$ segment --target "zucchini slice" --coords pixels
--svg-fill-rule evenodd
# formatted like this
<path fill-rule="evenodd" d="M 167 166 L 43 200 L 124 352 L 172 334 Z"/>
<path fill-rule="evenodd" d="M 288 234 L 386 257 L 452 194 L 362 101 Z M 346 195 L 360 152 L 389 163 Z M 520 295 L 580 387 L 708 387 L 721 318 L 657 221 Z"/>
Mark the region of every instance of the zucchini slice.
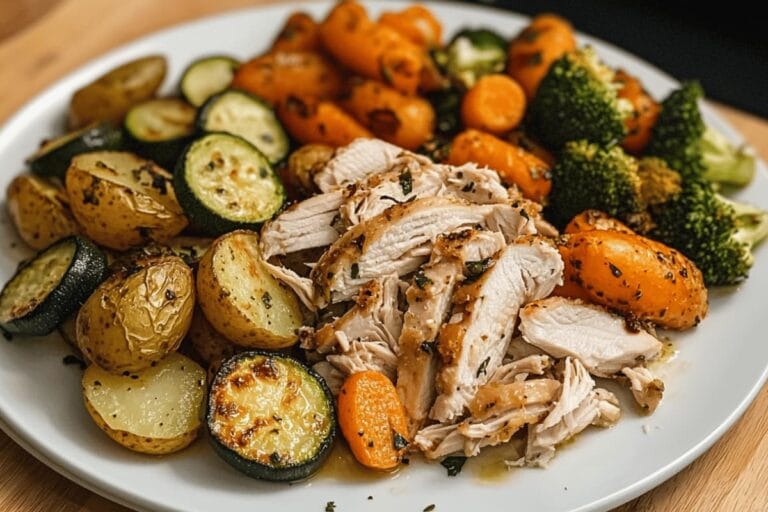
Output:
<path fill-rule="evenodd" d="M 191 139 L 194 132 L 196 109 L 182 100 L 173 98 L 147 100 L 128 111 L 124 124 L 128 145 L 142 156 L 154 161 L 163 167 L 172 169 L 175 165 L 177 159 Z"/>
<path fill-rule="evenodd" d="M 272 164 L 282 161 L 289 152 L 289 140 L 272 108 L 262 100 L 243 91 L 235 90 L 227 90 L 210 98 L 200 110 L 198 117 L 198 127 L 202 130 L 208 132 L 224 132 L 239 136 L 248 141 L 263 153 Z"/>
<path fill-rule="evenodd" d="M 57 177 L 63 179 L 73 157 L 82 153 L 100 150 L 116 150 L 122 148 L 122 132 L 106 122 L 92 124 L 80 130 L 72 132 L 45 142 L 34 154 L 27 158 L 27 162 L 33 172 L 41 176 L 50 177 Z"/>
<path fill-rule="evenodd" d="M 200 106 L 212 96 L 228 88 L 232 81 L 234 74 L 240 63 L 236 59 L 226 56 L 208 56 L 195 61 L 187 67 L 183 73 L 179 88 L 182 95 L 189 103 L 196 107 Z"/>
<path fill-rule="evenodd" d="M 6 332 L 33 335 L 44 335 L 51 332 L 79 308 L 106 276 L 107 272 L 107 263 L 105 254 L 88 240 L 74 235 L 60 241 L 39 253 L 31 260 L 22 266 L 0 292 L 0 325 Z"/>
<path fill-rule="evenodd" d="M 257 230 L 261 223 L 271 218 L 282 206 L 286 196 L 283 185 L 266 158 L 259 150 L 242 138 L 227 133 L 211 133 L 192 143 L 179 160 L 174 175 L 174 187 L 180 204 L 196 227 L 210 235 L 220 235 L 240 228 Z"/>
<path fill-rule="evenodd" d="M 332 396 L 324 380 L 312 370 L 296 360 L 286 355 L 256 351 L 239 353 L 223 363 L 213 382 L 209 396 L 206 422 L 215 451 L 228 463 L 250 477 L 274 481 L 294 481 L 308 477 L 319 468 L 330 451 L 336 432 L 335 408 Z"/>

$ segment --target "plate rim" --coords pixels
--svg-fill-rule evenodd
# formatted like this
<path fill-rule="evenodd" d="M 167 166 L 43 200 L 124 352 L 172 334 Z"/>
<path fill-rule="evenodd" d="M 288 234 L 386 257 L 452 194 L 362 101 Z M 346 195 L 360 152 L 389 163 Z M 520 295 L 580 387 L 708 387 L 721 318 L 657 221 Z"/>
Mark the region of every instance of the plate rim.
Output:
<path fill-rule="evenodd" d="M 179 30 L 248 12 L 258 12 L 266 9 L 297 8 L 308 5 L 330 4 L 333 0 L 311 0 L 291 1 L 282 2 L 271 1 L 259 5 L 234 8 L 175 23 L 131 39 L 91 58 L 47 84 L 6 119 L 0 127 L 0 138 L 15 132 L 16 126 L 40 110 L 47 110 L 49 102 L 61 94 L 60 89 L 72 89 L 74 85 L 99 76 L 111 61 L 119 61 L 133 53 L 149 40 Z M 717 427 L 679 457 L 641 479 L 615 492 L 573 509 L 572 512 L 584 512 L 594 510 L 607 510 L 625 503 L 645 493 L 673 477 L 712 447 L 744 414 L 768 380 L 768 360 L 761 374 L 741 401 Z M 146 499 L 139 493 L 126 488 L 114 486 L 97 475 L 70 465 L 68 460 L 49 449 L 35 437 L 28 438 L 16 432 L 19 426 L 0 407 L 0 428 L 18 445 L 35 458 L 70 481 L 120 505 L 140 511 L 178 510 Z M 577 37 L 596 42 L 625 58 L 629 58 L 653 69 L 659 76 L 676 85 L 680 82 L 658 66 L 612 43 L 577 30 Z M 451 0 L 425 0 L 429 4 L 476 11 L 483 11 L 529 20 L 531 16 L 496 6 Z M 712 117 L 727 136 L 743 142 L 744 136 L 705 100 L 703 110 L 707 117 Z M 758 170 L 766 164 L 758 154 Z M 414 1 L 401 0 L 393 5 L 410 4 Z M 365 4 L 367 0 L 358 0 Z"/>

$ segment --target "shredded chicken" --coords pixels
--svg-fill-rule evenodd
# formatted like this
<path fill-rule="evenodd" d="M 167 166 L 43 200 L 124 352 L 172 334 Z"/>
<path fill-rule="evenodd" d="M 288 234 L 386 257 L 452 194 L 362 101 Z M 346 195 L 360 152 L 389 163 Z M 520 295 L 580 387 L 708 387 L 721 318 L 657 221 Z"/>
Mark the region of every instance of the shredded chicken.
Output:
<path fill-rule="evenodd" d="M 376 371 L 385 375 L 394 382 L 396 375 L 397 357 L 388 344 L 382 341 L 371 341 L 353 340 L 346 351 L 329 355 L 325 359 L 346 377 L 353 374 L 369 370 Z"/>
<path fill-rule="evenodd" d="M 665 387 L 663 382 L 652 374 L 647 368 L 638 366 L 633 368 L 625 367 L 620 371 L 629 381 L 632 394 L 637 403 L 648 413 L 653 413 L 661 401 Z"/>
<path fill-rule="evenodd" d="M 526 452 L 522 459 L 510 462 L 510 465 L 522 465 L 546 467 L 555 455 L 557 446 L 585 429 L 592 424 L 607 426 L 606 420 L 609 416 L 601 417 L 601 411 L 606 411 L 612 420 L 617 420 L 614 409 L 607 407 L 617 405 L 615 397 L 606 390 L 595 391 L 595 383 L 582 363 L 577 359 L 567 357 L 564 362 L 561 393 L 554 407 L 541 423 L 529 428 Z M 608 405 L 600 405 L 604 401 Z"/>

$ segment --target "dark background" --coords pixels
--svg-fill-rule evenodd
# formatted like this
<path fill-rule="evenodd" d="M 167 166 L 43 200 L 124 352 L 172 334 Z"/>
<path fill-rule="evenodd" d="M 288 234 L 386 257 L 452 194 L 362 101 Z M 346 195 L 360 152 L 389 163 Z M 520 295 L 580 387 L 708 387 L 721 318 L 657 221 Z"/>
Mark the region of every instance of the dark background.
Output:
<path fill-rule="evenodd" d="M 541 0 L 484 0 L 478 3 L 509 9 L 524 14 L 533 15 L 543 12 L 555 12 L 569 19 L 578 30 L 613 43 L 641 57 L 680 80 L 697 78 L 703 85 L 708 97 L 764 117 L 768 117 L 768 16 L 759 14 L 743 0 L 715 2 L 710 6 L 704 5 L 704 0 L 697 3 L 669 2 L 654 0 Z"/>

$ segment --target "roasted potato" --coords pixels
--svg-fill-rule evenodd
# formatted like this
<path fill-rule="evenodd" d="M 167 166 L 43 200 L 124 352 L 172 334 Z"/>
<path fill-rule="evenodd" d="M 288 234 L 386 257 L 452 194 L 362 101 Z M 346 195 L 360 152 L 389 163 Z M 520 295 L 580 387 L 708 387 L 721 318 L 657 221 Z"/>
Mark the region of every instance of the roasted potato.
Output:
<path fill-rule="evenodd" d="M 55 242 L 79 232 L 79 227 L 69 207 L 67 196 L 63 188 L 45 179 L 33 176 L 23 175 L 16 177 L 10 184 L 6 192 L 8 213 L 22 240 L 31 248 L 35 250 L 42 250 Z"/>
<path fill-rule="evenodd" d="M 185 356 L 173 353 L 155 366 L 133 374 L 114 375 L 95 365 L 88 366 L 82 378 L 82 388 L 85 407 L 98 426 L 111 438 L 124 447 L 134 451 L 151 454 L 165 454 L 181 450 L 190 444 L 197 436 L 202 420 L 206 387 L 206 373 L 200 366 Z"/>
<path fill-rule="evenodd" d="M 200 308 L 196 308 L 193 317 L 191 325 L 187 335 L 191 347 L 198 359 L 205 366 L 215 365 L 217 368 L 223 360 L 228 358 L 235 354 L 240 349 L 221 334 L 214 329 Z"/>
<path fill-rule="evenodd" d="M 192 270 L 179 257 L 168 256 L 157 258 L 151 258 L 138 263 L 136 268 L 116 273 L 99 286 L 80 309 L 76 323 L 76 334 L 78 346 L 86 358 L 106 370 L 117 374 L 142 370 L 161 360 L 176 349 L 188 332 L 192 319 L 195 301 L 195 290 Z"/>
<path fill-rule="evenodd" d="M 180 233 L 187 225 L 188 221 L 177 201 L 174 193 L 171 174 L 149 161 L 127 152 L 112 152 L 107 151 L 82 154 L 74 157 L 66 176 L 66 190 L 72 212 L 87 236 L 97 243 L 112 249 L 125 250 L 133 246 L 144 245 L 154 242 L 163 243 Z"/>
<path fill-rule="evenodd" d="M 136 262 L 150 257 L 171 256 L 178 256 L 188 265 L 194 269 L 207 251 L 213 241 L 212 238 L 185 236 L 179 236 L 173 238 L 162 244 L 152 244 L 145 246 L 135 248 L 125 252 L 115 252 L 113 261 L 110 264 L 110 268 L 114 272 L 132 268 L 136 265 Z"/>
<path fill-rule="evenodd" d="M 68 122 L 70 129 L 77 129 L 96 121 L 108 121 L 116 125 L 120 123 L 125 115 L 131 107 L 154 96 L 164 79 L 167 68 L 166 58 L 160 56 L 150 56 L 131 61 L 112 70 L 75 92 L 70 102 Z"/>
<path fill-rule="evenodd" d="M 302 324 L 302 312 L 296 295 L 272 277 L 262 263 L 258 247 L 258 235 L 254 232 L 239 230 L 227 234 L 217 239 L 200 262 L 197 275 L 197 287 L 199 303 L 206 317 L 214 329 L 237 345 L 248 348 L 276 349 L 289 346 L 297 340 L 297 330 Z"/>
<path fill-rule="evenodd" d="M 289 158 L 285 172 L 284 179 L 287 185 L 300 193 L 300 195 L 307 197 L 317 192 L 317 188 L 313 180 L 313 176 L 330 160 L 335 150 L 329 146 L 321 144 L 309 144 L 303 146 L 292 153 Z"/>

